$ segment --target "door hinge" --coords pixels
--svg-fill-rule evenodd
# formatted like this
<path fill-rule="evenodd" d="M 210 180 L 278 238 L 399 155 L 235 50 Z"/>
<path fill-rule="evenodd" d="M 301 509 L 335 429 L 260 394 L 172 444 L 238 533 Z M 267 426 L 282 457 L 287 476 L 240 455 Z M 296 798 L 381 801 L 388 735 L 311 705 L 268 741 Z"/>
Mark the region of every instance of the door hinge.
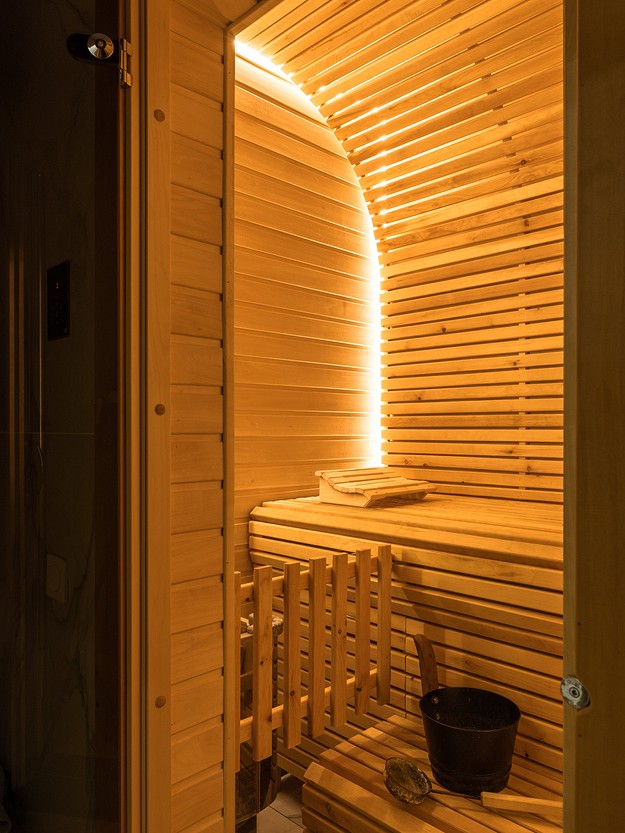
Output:
<path fill-rule="evenodd" d="M 127 87 L 131 87 L 133 83 L 133 78 L 130 72 L 130 58 L 132 55 L 132 45 L 126 38 L 119 38 L 119 81 L 121 86 Z"/>

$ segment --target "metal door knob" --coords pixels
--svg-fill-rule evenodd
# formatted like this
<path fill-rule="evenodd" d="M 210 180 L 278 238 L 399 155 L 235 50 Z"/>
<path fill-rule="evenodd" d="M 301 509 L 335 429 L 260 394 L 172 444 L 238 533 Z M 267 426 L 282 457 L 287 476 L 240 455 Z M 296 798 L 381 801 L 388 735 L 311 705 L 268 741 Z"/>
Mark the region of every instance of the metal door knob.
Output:
<path fill-rule="evenodd" d="M 118 47 L 115 41 L 110 37 L 103 33 L 96 32 L 90 35 L 79 33 L 74 33 L 67 38 L 67 47 L 72 57 L 80 61 L 93 62 L 91 61 L 105 62 L 113 64 L 118 64 Z"/>
<path fill-rule="evenodd" d="M 88 37 L 87 44 L 87 48 L 90 54 L 95 58 L 99 60 L 105 60 L 111 57 L 115 51 L 115 47 L 112 40 L 108 35 L 101 33 L 94 33 Z"/>

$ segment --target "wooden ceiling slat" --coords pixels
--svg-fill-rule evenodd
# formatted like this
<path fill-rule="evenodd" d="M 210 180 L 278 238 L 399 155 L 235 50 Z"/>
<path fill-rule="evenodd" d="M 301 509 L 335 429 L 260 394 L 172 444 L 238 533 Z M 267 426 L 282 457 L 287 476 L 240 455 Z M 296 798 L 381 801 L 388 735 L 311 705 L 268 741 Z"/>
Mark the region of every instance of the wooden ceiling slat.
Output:
<path fill-rule="evenodd" d="M 425 121 L 419 121 L 404 135 L 399 143 L 390 142 L 376 149 L 376 155 L 369 156 L 366 147 L 350 154 L 358 176 L 361 177 L 384 166 L 385 180 L 394 179 L 393 165 L 411 160 L 429 146 L 442 145 L 459 137 L 481 132 L 532 110 L 551 105 L 562 98 L 562 67 L 558 66 L 545 70 L 529 79 L 522 80 L 505 89 L 472 101 L 449 112 L 433 113 Z M 370 183 L 366 183 L 365 187 L 370 187 Z"/>
<path fill-rule="evenodd" d="M 474 445 L 478 452 L 471 456 L 468 452 L 464 451 L 461 445 L 451 446 L 452 450 L 448 456 L 443 453 L 424 452 L 418 445 L 413 452 L 400 451 L 393 442 L 393 455 L 402 455 L 403 464 L 418 470 L 422 470 L 422 477 L 429 476 L 429 471 L 440 468 L 464 470 L 464 471 L 481 470 L 504 472 L 514 472 L 527 471 L 528 463 L 531 459 L 531 473 L 535 475 L 561 475 L 563 471 L 563 462 L 559 460 L 545 460 L 534 455 L 533 446 L 529 453 L 529 458 L 527 449 L 512 453 L 497 455 L 491 454 L 490 456 L 479 453 L 479 446 Z M 540 487 L 544 489 L 544 483 L 540 481 Z"/>
<path fill-rule="evenodd" d="M 452 398 L 457 396 L 460 391 L 467 391 L 467 396 L 471 396 L 471 391 L 485 391 L 484 396 L 488 396 L 490 388 L 506 390 L 511 387 L 529 385 L 556 386 L 559 390 L 563 388 L 562 373 L 558 376 L 552 368 L 544 367 L 486 371 L 472 373 L 429 375 L 422 372 L 415 384 L 407 386 L 401 377 L 392 380 L 393 387 L 389 387 L 382 395 L 383 402 L 407 402 L 421 394 L 434 400 L 444 399 L 448 390 Z"/>
<path fill-rule="evenodd" d="M 471 329 L 388 340 L 384 340 L 382 348 L 389 365 L 410 361 L 410 354 L 439 348 L 450 354 L 456 349 L 470 352 L 475 349 L 498 353 L 509 351 L 499 349 L 500 345 L 509 343 L 515 339 L 536 339 L 544 337 L 558 337 L 563 332 L 562 322 L 549 318 L 545 321 L 529 321 L 491 328 L 480 326 L 475 330 Z"/>
<path fill-rule="evenodd" d="M 352 56 L 379 40 L 424 16 L 440 5 L 440 0 L 384 0 L 384 13 L 380 14 L 380 0 L 358 0 L 356 14 L 353 5 L 336 12 L 331 20 L 322 20 L 315 28 L 311 28 L 294 42 L 283 37 L 281 44 L 275 51 L 277 59 L 288 64 L 297 63 L 298 71 L 311 78 L 327 67 L 333 65 L 348 55 Z"/>
<path fill-rule="evenodd" d="M 420 439 L 462 442 L 463 438 L 467 441 L 500 442 L 504 441 L 521 442 L 557 443 L 562 441 L 562 430 L 557 426 L 535 426 L 528 424 L 521 425 L 461 426 L 437 426 L 421 424 L 417 428 L 409 429 L 398 427 L 393 433 L 394 438 L 416 442 Z"/>
<path fill-rule="evenodd" d="M 402 327 L 400 332 L 386 331 L 392 339 L 383 338 L 382 350 L 387 355 L 412 349 L 419 349 L 440 344 L 448 347 L 454 344 L 473 344 L 488 341 L 500 341 L 517 332 L 532 338 L 538 335 L 556 335 L 562 332 L 562 304 L 554 304 L 540 309 L 533 308 L 525 311 L 523 316 L 518 311 L 471 316 L 465 319 L 457 319 L 441 324 L 418 325 L 413 327 Z M 483 327 L 487 330 L 487 335 L 477 331 Z"/>
<path fill-rule="evenodd" d="M 502 177 L 520 172 L 541 171 L 555 159 L 562 160 L 562 143 L 558 142 L 523 154 L 522 158 L 497 160 L 482 164 L 472 169 L 432 182 L 425 182 L 411 193 L 411 201 L 406 205 L 396 209 L 388 218 L 391 222 L 377 222 L 374 226 L 381 250 L 397 248 L 403 238 L 407 246 L 412 241 L 405 239 L 413 230 L 412 220 L 416 210 L 428 209 L 430 201 L 440 204 L 439 195 L 443 196 L 445 204 L 451 205 L 457 202 L 463 203 L 468 191 L 485 195 L 489 193 L 500 193 Z M 479 214 L 473 226 L 480 226 Z M 384 220 L 385 216 L 379 216 L 376 220 Z M 536 182 L 541 181 L 542 177 L 536 176 Z M 516 215 L 512 214 L 510 219 L 514 219 Z M 540 194 L 547 196 L 550 192 Z"/>
<path fill-rule="evenodd" d="M 540 299 L 533 300 L 533 304 L 519 307 L 519 303 L 524 304 L 516 295 L 517 305 L 516 309 L 512 304 L 515 296 L 493 302 L 476 305 L 476 308 L 465 308 L 462 315 L 455 315 L 444 316 L 441 312 L 437 318 L 402 324 L 393 323 L 389 326 L 383 326 L 383 341 L 390 349 L 396 340 L 414 339 L 442 333 L 449 334 L 476 331 L 481 328 L 490 329 L 520 323 L 533 323 L 544 320 L 554 320 L 562 316 L 563 309 L 562 300 L 563 290 L 558 290 L 551 293 L 539 293 Z"/>
<path fill-rule="evenodd" d="M 386 170 L 380 167 L 379 160 L 370 174 L 364 173 L 364 165 L 359 170 L 360 182 L 368 200 L 373 207 L 373 213 L 405 204 L 408 199 L 405 195 L 414 183 L 418 183 L 423 176 L 422 171 L 442 165 L 448 166 L 450 170 L 459 169 L 467 155 L 481 152 L 493 145 L 500 147 L 501 153 L 505 156 L 507 150 L 506 143 L 510 143 L 515 135 L 523 136 L 532 135 L 530 131 L 543 130 L 551 136 L 563 136 L 563 104 L 558 90 L 554 87 L 551 94 L 554 101 L 534 111 L 525 102 L 520 105 L 514 115 L 509 111 L 507 121 L 493 123 L 497 115 L 488 114 L 487 119 L 481 118 L 470 126 L 460 125 L 444 131 L 438 138 L 443 141 L 439 144 L 436 136 L 426 137 L 405 160 Z"/>
<path fill-rule="evenodd" d="M 562 201 L 562 177 L 558 176 L 548 180 L 543 179 L 523 185 L 522 189 L 501 190 L 485 196 L 458 202 L 451 207 L 435 208 L 431 210 L 424 210 L 418 214 L 411 212 L 406 220 L 415 234 L 419 229 L 423 231 L 450 228 L 455 224 L 471 223 L 474 215 L 480 216 L 486 212 L 514 206 L 518 203 L 521 207 L 527 200 L 544 197 L 548 199 L 552 194 L 555 198 L 559 192 Z M 374 224 L 379 220 L 379 215 L 375 214 L 372 219 Z"/>
<path fill-rule="evenodd" d="M 559 242 L 535 247 L 523 253 L 523 262 L 519 262 L 518 249 L 462 263 L 446 264 L 435 269 L 417 270 L 410 274 L 383 279 L 381 296 L 383 301 L 393 298 L 399 301 L 407 298 L 442 294 L 446 291 L 468 287 L 473 287 L 510 279 L 512 275 L 527 276 L 553 271 L 554 259 L 561 259 L 563 252 L 563 242 Z"/>
<path fill-rule="evenodd" d="M 562 26 L 561 0 L 527 0 L 459 34 L 457 38 L 445 42 L 435 43 L 430 51 L 415 55 L 409 63 L 398 66 L 382 76 L 374 76 L 355 90 L 346 89 L 334 103 L 333 112 L 325 114 L 333 128 L 365 117 L 377 103 L 382 112 L 396 101 L 412 94 L 414 90 L 432 83 L 463 68 L 472 57 L 476 63 L 487 59 L 510 43 L 510 29 L 515 31 L 519 42 L 536 35 L 536 30 L 543 31 Z"/>
<path fill-rule="evenodd" d="M 315 60 L 329 55 L 331 62 L 335 62 L 337 53 L 351 54 L 387 33 L 424 14 L 428 8 L 440 5 L 440 0 L 384 0 L 384 13 L 380 15 L 380 0 L 357 0 L 357 3 L 342 3 L 336 8 L 331 17 L 325 17 L 310 15 L 303 26 L 296 32 L 294 28 L 284 31 L 268 44 L 279 63 L 289 65 L 297 62 L 298 71 L 304 72 Z M 311 70 L 310 77 L 316 73 Z"/>
<path fill-rule="evenodd" d="M 485 342 L 480 341 L 470 344 L 455 345 L 450 347 L 437 345 L 430 348 L 419 348 L 385 356 L 385 366 L 389 368 L 399 366 L 403 368 L 414 363 L 441 362 L 471 359 L 472 361 L 487 357 L 491 360 L 495 357 L 516 356 L 530 352 L 539 353 L 551 352 L 555 350 L 561 350 L 563 346 L 563 337 L 559 334 L 547 334 L 542 337 L 535 335 L 530 339 L 520 338 L 516 340 Z"/>
<path fill-rule="evenodd" d="M 462 384 L 473 384 L 490 382 L 495 383 L 517 379 L 526 380 L 561 380 L 563 375 L 561 363 L 563 355 L 561 350 L 538 353 L 524 353 L 519 356 L 502 356 L 483 359 L 464 359 L 440 362 L 434 361 L 382 369 L 386 389 L 390 391 L 405 390 L 414 390 L 420 386 L 436 384 L 441 387 Z"/>
<path fill-rule="evenodd" d="M 491 210 L 472 214 L 437 224 L 425 226 L 415 223 L 412 217 L 401 224 L 396 224 L 392 229 L 394 241 L 401 239 L 402 245 L 412 245 L 449 237 L 462 233 L 486 234 L 491 233 L 495 236 L 499 235 L 502 226 L 519 218 L 532 218 L 536 214 L 541 214 L 562 208 L 563 204 L 563 193 L 559 191 L 544 195 L 540 192 L 537 197 L 516 202 L 511 205 L 499 206 Z"/>
<path fill-rule="evenodd" d="M 507 140 L 504 146 L 499 143 L 489 145 L 482 151 L 476 150 L 458 158 L 451 154 L 449 160 L 442 160 L 431 166 L 425 165 L 423 169 L 417 169 L 405 182 L 397 183 L 397 191 L 390 193 L 388 199 L 381 199 L 371 206 L 372 219 L 374 226 L 385 225 L 389 230 L 388 235 L 402 233 L 407 227 L 413 228 L 415 223 L 426 224 L 431 214 L 427 206 L 421 205 L 419 215 L 416 215 L 410 203 L 417 202 L 413 195 L 413 190 L 436 178 L 442 179 L 495 159 L 497 152 L 511 163 L 508 170 L 514 170 L 526 163 L 525 155 L 529 150 L 548 142 L 563 142 L 562 120 L 543 124 Z M 502 202 L 493 204 L 500 207 L 514 202 L 514 195 L 506 201 L 502 194 Z M 476 200 L 471 200 L 475 213 L 480 213 L 481 204 Z M 537 187 L 539 183 L 526 183 L 525 188 Z M 406 191 L 399 191 L 400 184 L 406 185 Z M 461 200 L 466 211 L 468 201 Z M 541 187 L 538 193 L 542 195 L 545 191 Z M 516 199 L 520 201 L 521 195 L 516 193 Z"/>
<path fill-rule="evenodd" d="M 322 111 L 325 104 L 341 93 L 343 89 L 355 89 L 375 77 L 382 75 L 402 64 L 413 61 L 415 56 L 422 54 L 436 44 L 455 37 L 463 31 L 469 29 L 492 14 L 510 7 L 515 0 L 454 0 L 453 4 L 447 3 L 434 5 L 428 0 L 426 14 L 418 17 L 411 23 L 391 32 L 377 40 L 369 42 L 354 54 L 349 51 L 338 51 L 334 62 L 316 72 L 312 66 L 301 67 L 292 73 L 295 81 L 311 91 L 311 98 Z"/>
<path fill-rule="evenodd" d="M 382 277 L 391 278 L 411 272 L 429 270 L 438 266 L 475 261 L 481 257 L 488 258 L 498 254 L 510 253 L 523 263 L 532 260 L 533 253 L 531 249 L 538 248 L 545 244 L 563 240 L 563 228 L 559 228 L 550 228 L 513 236 L 500 241 L 489 241 L 484 244 L 476 244 L 447 252 L 433 254 L 426 257 L 409 258 L 404 260 L 394 260 L 382 266 Z"/>
<path fill-rule="evenodd" d="M 512 188 L 520 188 L 529 183 L 537 182 L 541 180 L 549 181 L 549 185 L 545 189 L 545 193 L 549 193 L 552 187 L 551 182 L 556 174 L 562 172 L 562 158 L 560 156 L 527 170 L 527 166 L 521 166 L 517 169 L 500 175 L 494 175 L 488 179 L 466 183 L 461 187 L 450 191 L 437 194 L 429 193 L 420 200 L 416 200 L 407 207 L 402 216 L 410 217 L 411 212 L 417 213 L 421 210 L 439 210 L 441 218 L 454 217 L 457 204 L 461 204 L 467 200 L 495 195 L 500 191 Z"/>
<path fill-rule="evenodd" d="M 520 308 L 529 308 L 541 303 L 554 303 L 562 301 L 562 272 L 523 281 L 499 284 L 479 288 L 479 292 L 475 289 L 468 289 L 451 295 L 461 303 L 448 306 L 438 304 L 436 296 L 413 300 L 410 304 L 389 304 L 384 307 L 392 313 L 382 315 L 382 326 L 387 327 L 441 321 L 446 317 L 455 318 L 465 315 L 477 314 L 481 311 L 499 311 L 514 308 L 514 302 Z"/>
<path fill-rule="evenodd" d="M 442 237 L 422 241 L 408 245 L 398 241 L 396 248 L 392 240 L 388 250 L 383 249 L 382 261 L 385 265 L 408 258 L 421 257 L 437 254 L 454 253 L 459 249 L 465 249 L 469 255 L 474 250 L 472 246 L 494 243 L 497 247 L 503 238 L 512 237 L 558 226 L 562 227 L 563 219 L 563 209 L 555 211 L 543 213 L 533 216 L 522 216 L 491 226 L 476 228 L 470 232 L 464 231 Z"/>
<path fill-rule="evenodd" d="M 352 123 L 336 134 L 348 152 L 355 151 L 366 146 L 369 153 L 376 153 L 379 145 L 387 144 L 390 137 L 395 137 L 395 141 L 401 142 L 404 133 L 416 123 L 424 121 L 441 112 L 447 112 L 462 106 L 467 102 L 491 95 L 496 91 L 502 91 L 514 84 L 532 77 L 543 70 L 561 66 L 561 44 L 549 33 L 549 43 L 543 43 L 538 39 L 527 41 L 511 51 L 511 54 L 501 53 L 494 59 L 474 64 L 455 76 L 417 91 L 408 99 L 369 120 L 370 124 Z"/>
<path fill-rule="evenodd" d="M 265 41 L 263 49 L 271 54 L 276 63 L 289 65 L 283 52 L 284 49 L 294 67 L 299 67 L 301 61 L 305 60 L 307 46 L 313 46 L 327 36 L 331 36 L 345 21 L 358 16 L 361 5 L 368 6 L 371 0 L 327 0 L 320 6 L 317 0 L 306 5 L 305 14 L 299 14 L 296 19 L 292 16 L 285 18 L 278 26 L 274 27 L 271 38 Z"/>
<path fill-rule="evenodd" d="M 524 381 L 515 383 L 497 383 L 447 388 L 422 386 L 418 390 L 408 391 L 394 391 L 383 394 L 382 399 L 385 407 L 393 408 L 405 404 L 431 404 L 437 406 L 454 402 L 465 402 L 469 400 L 478 400 L 485 402 L 492 399 L 501 400 L 542 397 L 560 397 L 563 392 L 563 382 L 535 382 L 529 383 Z"/>
<path fill-rule="evenodd" d="M 473 65 L 481 65 L 482 72 L 487 67 L 493 57 L 529 40 L 547 44 L 562 31 L 561 9 L 557 7 L 542 12 L 538 17 L 531 17 L 515 28 L 517 39 L 511 42 L 509 32 L 501 30 L 488 20 L 477 29 L 462 33 L 457 39 L 437 45 L 427 56 L 416 56 L 409 66 L 386 75 L 384 82 L 371 83 L 365 97 L 356 98 L 356 91 L 352 94 L 348 91 L 335 102 L 332 113 L 327 114 L 328 123 L 335 129 L 340 137 L 354 130 L 366 129 L 370 121 L 385 118 L 397 108 L 405 106 L 404 102 L 431 85 L 446 82 L 451 89 L 458 73 L 469 70 Z M 518 15 L 520 9 L 525 9 L 528 4 L 523 4 L 506 14 Z M 391 81 L 392 74 L 397 76 L 396 81 Z M 364 89 L 359 89 L 359 94 L 364 96 Z M 356 99 L 350 105 L 350 99 Z"/>
<path fill-rule="evenodd" d="M 520 402 L 526 413 L 556 412 L 562 409 L 562 397 L 545 398 L 535 397 L 530 398 L 520 397 L 515 391 L 508 398 L 483 400 L 476 396 L 467 399 L 450 401 L 445 403 L 437 402 L 386 403 L 382 407 L 382 413 L 387 416 L 416 416 L 454 414 L 486 414 L 507 413 L 518 407 Z"/>
<path fill-rule="evenodd" d="M 563 291 L 561 287 L 561 275 L 551 275 L 544 278 L 533 279 L 533 283 L 539 283 L 538 289 L 528 294 L 519 291 L 518 285 L 515 292 L 510 288 L 506 294 L 489 295 L 485 290 L 491 289 L 501 291 L 500 284 L 490 287 L 480 287 L 480 293 L 471 300 L 467 298 L 470 290 L 463 294 L 463 303 L 452 306 L 430 306 L 424 309 L 415 301 L 413 310 L 404 314 L 382 315 L 382 328 L 392 328 L 393 332 L 410 325 L 422 325 L 434 323 L 440 328 L 442 322 L 488 313 L 498 313 L 513 309 L 521 315 L 520 310 L 558 303 L 562 303 Z M 506 288 L 514 285 L 504 284 Z"/>
<path fill-rule="evenodd" d="M 276 36 L 276 31 L 279 32 L 300 21 L 305 15 L 326 4 L 329 0 L 280 0 L 279 3 L 249 25 L 237 37 L 257 50 L 262 52 L 262 47 L 269 41 Z"/>

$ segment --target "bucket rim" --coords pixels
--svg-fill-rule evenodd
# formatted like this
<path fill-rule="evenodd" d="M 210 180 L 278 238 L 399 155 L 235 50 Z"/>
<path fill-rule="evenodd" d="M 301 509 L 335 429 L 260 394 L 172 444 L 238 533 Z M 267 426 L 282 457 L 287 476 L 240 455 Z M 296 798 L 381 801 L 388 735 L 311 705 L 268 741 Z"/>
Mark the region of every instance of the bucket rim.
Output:
<path fill-rule="evenodd" d="M 517 726 L 520 720 L 522 713 L 519 707 L 514 701 L 502 694 L 483 688 L 472 686 L 449 686 L 431 690 L 422 696 L 419 701 L 419 706 L 423 717 L 433 722 L 437 725 L 460 732 L 473 733 L 477 731 L 481 733 L 493 733 L 508 729 Z M 498 727 L 492 728 L 478 729 L 466 727 L 456 726 L 441 720 L 437 720 L 426 712 L 423 708 L 423 704 L 428 705 L 433 697 L 446 691 L 465 692 L 469 693 L 474 692 L 480 694 L 484 693 L 510 706 L 516 716 L 511 720 Z"/>

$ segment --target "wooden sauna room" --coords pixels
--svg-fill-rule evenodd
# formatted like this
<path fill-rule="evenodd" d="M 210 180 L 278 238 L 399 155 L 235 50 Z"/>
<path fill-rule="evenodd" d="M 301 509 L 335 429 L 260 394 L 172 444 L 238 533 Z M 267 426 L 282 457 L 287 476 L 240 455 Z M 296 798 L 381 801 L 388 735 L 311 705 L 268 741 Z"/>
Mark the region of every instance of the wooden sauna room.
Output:
<path fill-rule="evenodd" d="M 620 638 L 624 632 L 621 503 L 625 493 L 623 423 L 625 162 L 624 10 L 616 0 L 220 0 L 155 0 L 130 6 L 130 22 L 145 50 L 130 111 L 130 156 L 143 178 L 128 213 L 138 244 L 129 298 L 130 339 L 136 339 L 129 437 L 141 442 L 130 459 L 130 597 L 145 616 L 129 619 L 129 824 L 152 832 L 232 833 L 241 740 L 266 757 L 275 738 L 278 767 L 304 781 L 304 821 L 310 833 L 385 833 L 391 831 L 608 833 L 623 823 L 615 791 L 623 781 Z M 424 687 L 414 642 L 421 635 L 433 643 L 441 686 L 475 685 L 509 696 L 522 710 L 508 792 L 554 804 L 520 811 L 492 810 L 463 798 L 435 795 L 415 807 L 403 807 L 380 787 L 385 757 L 397 752 L 428 766 L 418 707 Z M 265 675 L 254 684 L 255 721 L 240 722 L 240 619 L 254 608 L 258 675 L 269 663 L 267 614 L 283 613 L 286 633 L 276 649 L 278 709 L 268 695 Z M 327 646 L 315 644 L 314 591 L 321 594 Z M 316 678 L 322 681 L 322 727 L 308 710 Z M 378 479 L 369 505 L 353 505 L 372 469 Z M 333 589 L 308 590 L 314 573 L 327 576 Z M 272 586 L 285 594 L 272 603 Z"/>

